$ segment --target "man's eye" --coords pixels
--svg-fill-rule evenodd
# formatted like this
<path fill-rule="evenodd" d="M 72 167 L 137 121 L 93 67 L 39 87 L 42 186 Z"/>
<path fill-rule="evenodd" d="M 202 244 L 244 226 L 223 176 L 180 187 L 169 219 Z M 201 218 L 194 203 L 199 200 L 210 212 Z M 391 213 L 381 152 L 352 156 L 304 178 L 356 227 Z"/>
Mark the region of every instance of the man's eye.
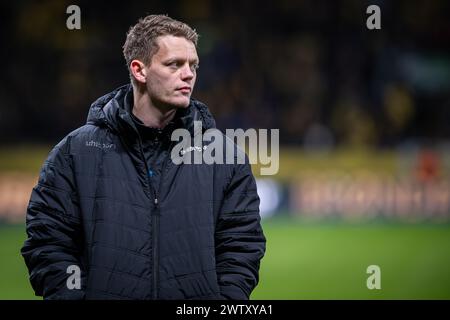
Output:
<path fill-rule="evenodd" d="M 168 68 L 177 69 L 179 67 L 179 63 L 175 61 L 171 62 L 166 63 L 166 66 L 170 67 Z"/>
<path fill-rule="evenodd" d="M 193 64 L 191 67 L 192 70 L 198 70 L 199 69 L 199 65 L 197 64 Z"/>

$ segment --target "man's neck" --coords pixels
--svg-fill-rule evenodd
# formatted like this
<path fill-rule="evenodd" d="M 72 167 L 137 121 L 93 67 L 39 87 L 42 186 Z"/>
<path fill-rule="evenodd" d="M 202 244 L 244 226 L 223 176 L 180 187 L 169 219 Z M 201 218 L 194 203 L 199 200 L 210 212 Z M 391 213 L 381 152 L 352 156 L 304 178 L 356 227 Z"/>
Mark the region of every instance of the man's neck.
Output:
<path fill-rule="evenodd" d="M 146 92 L 143 92 L 133 86 L 133 99 L 134 105 L 132 109 L 132 113 L 148 127 L 158 128 L 162 129 L 174 118 L 176 111 L 176 107 L 159 106 L 155 106 Z"/>

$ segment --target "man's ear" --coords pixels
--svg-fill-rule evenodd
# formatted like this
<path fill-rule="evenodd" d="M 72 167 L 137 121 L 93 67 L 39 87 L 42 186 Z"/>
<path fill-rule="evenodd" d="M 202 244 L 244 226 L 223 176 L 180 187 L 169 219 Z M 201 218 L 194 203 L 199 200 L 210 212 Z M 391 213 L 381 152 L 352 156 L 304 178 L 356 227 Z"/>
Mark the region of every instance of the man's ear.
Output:
<path fill-rule="evenodd" d="M 134 78 L 135 78 L 137 82 L 144 84 L 146 83 L 146 79 L 147 73 L 144 63 L 138 60 L 132 60 L 130 64 L 130 70 Z"/>

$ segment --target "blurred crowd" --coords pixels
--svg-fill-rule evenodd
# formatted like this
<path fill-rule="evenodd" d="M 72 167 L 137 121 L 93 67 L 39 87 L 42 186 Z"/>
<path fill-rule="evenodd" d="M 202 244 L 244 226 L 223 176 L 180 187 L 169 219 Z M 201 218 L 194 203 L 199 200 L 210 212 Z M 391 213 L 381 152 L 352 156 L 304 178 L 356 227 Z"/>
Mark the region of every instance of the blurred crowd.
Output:
<path fill-rule="evenodd" d="M 30 143 L 54 143 L 70 131 L 84 123 L 90 103 L 98 97 L 129 80 L 121 50 L 127 29 L 141 16 L 153 13 L 166 13 L 193 26 L 200 35 L 199 45 L 200 67 L 194 97 L 206 103 L 214 114 L 219 128 L 279 128 L 281 144 L 314 149 L 329 149 L 338 146 L 362 146 L 384 148 L 413 145 L 432 146 L 450 141 L 450 54 L 448 47 L 450 36 L 449 4 L 446 0 L 424 1 L 362 1 L 356 0 L 334 1 L 311 0 L 303 1 L 282 0 L 274 1 L 216 1 L 198 0 L 114 2 L 98 1 L 94 2 L 45 0 L 40 2 L 20 1 L 0 5 L 1 66 L 0 109 L 0 144 Z M 81 10 L 81 30 L 67 30 L 65 8 L 71 4 L 78 4 Z M 369 30 L 366 26 L 366 7 L 373 3 L 381 8 L 381 30 Z"/>

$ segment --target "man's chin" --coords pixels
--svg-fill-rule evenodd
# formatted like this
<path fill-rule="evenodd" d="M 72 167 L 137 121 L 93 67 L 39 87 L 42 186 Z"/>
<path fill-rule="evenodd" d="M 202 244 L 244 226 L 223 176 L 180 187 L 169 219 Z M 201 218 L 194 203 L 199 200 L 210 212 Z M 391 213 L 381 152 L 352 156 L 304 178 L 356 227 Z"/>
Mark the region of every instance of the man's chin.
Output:
<path fill-rule="evenodd" d="M 171 105 L 177 108 L 187 108 L 189 106 L 190 102 L 190 98 L 186 97 L 187 98 L 177 99 L 176 99 L 170 102 Z"/>
<path fill-rule="evenodd" d="M 187 108 L 189 106 L 190 102 L 190 98 L 188 97 L 176 97 L 178 98 L 160 100 L 154 104 L 158 107 L 166 110 Z"/>

